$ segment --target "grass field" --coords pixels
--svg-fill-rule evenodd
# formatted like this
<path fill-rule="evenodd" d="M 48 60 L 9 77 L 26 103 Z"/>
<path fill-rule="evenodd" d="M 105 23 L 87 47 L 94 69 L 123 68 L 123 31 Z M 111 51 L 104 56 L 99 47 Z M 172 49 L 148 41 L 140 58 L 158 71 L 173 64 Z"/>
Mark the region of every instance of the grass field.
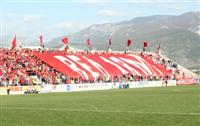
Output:
<path fill-rule="evenodd" d="M 1 119 L 0 126 L 67 126 L 65 125 L 74 126 L 200 126 L 200 86 L 182 86 L 178 87 L 169 87 L 151 88 L 131 89 L 96 91 L 63 93 L 38 94 L 15 96 L 1 96 L 1 114 L 0 112 Z"/>

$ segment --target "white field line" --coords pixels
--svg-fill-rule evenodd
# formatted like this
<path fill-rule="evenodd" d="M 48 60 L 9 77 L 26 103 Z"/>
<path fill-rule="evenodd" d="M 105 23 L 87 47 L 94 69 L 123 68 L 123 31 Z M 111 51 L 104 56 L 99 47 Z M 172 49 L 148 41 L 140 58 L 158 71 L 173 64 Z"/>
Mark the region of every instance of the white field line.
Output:
<path fill-rule="evenodd" d="M 94 111 L 99 111 L 98 107 L 94 106 L 96 105 L 88 104 L 84 104 L 94 109 Z"/>
<path fill-rule="evenodd" d="M 193 113 L 177 112 L 150 112 L 134 111 L 127 111 L 115 110 L 117 111 L 113 110 L 99 110 L 96 106 L 89 104 L 86 105 L 91 108 L 92 108 L 91 110 L 83 109 L 73 109 L 57 108 L 46 108 L 38 107 L 34 108 L 28 107 L 30 108 L 24 107 L 4 107 L 1 109 L 6 110 L 34 110 L 38 111 L 36 110 L 43 111 L 60 111 L 75 112 L 93 112 L 108 113 L 126 113 L 141 114 L 151 114 L 166 115 L 187 115 L 200 116 L 200 113 Z"/>

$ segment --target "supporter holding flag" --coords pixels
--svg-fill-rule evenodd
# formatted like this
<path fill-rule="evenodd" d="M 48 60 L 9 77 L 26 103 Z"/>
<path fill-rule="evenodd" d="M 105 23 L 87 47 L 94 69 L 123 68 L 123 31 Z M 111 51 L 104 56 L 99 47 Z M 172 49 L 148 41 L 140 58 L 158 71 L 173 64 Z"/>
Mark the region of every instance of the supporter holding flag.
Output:
<path fill-rule="evenodd" d="M 41 35 L 39 37 L 40 41 L 40 45 L 44 50 L 43 40 L 43 36 Z"/>
<path fill-rule="evenodd" d="M 145 41 L 143 43 L 143 52 L 145 52 L 147 47 L 149 46 L 149 42 Z"/>
<path fill-rule="evenodd" d="M 12 41 L 12 45 L 11 50 L 13 50 L 16 46 L 16 34 Z"/>
<path fill-rule="evenodd" d="M 161 46 L 160 48 L 160 42 L 159 45 L 157 47 L 157 53 L 160 54 L 160 50 Z"/>
<path fill-rule="evenodd" d="M 157 48 L 159 51 L 160 49 L 160 42 Z"/>
<path fill-rule="evenodd" d="M 132 43 L 132 41 L 133 40 L 129 39 L 127 40 L 127 44 L 125 52 L 129 51 L 128 50 L 128 49 Z"/>
<path fill-rule="evenodd" d="M 64 50 L 65 50 L 67 53 L 69 49 L 69 45 L 68 44 L 66 45 Z"/>
<path fill-rule="evenodd" d="M 89 37 L 87 40 L 87 44 L 90 51 L 91 49 L 91 42 Z"/>
<path fill-rule="evenodd" d="M 110 37 L 109 39 L 109 45 L 107 46 L 111 47 L 112 41 Z"/>
<path fill-rule="evenodd" d="M 110 37 L 109 39 L 108 48 L 108 52 L 111 52 L 111 47 L 112 41 Z"/>
<path fill-rule="evenodd" d="M 66 37 L 62 39 L 62 42 L 66 45 L 64 50 L 67 51 L 69 50 L 69 45 L 68 47 L 69 40 L 68 42 L 68 37 Z"/>

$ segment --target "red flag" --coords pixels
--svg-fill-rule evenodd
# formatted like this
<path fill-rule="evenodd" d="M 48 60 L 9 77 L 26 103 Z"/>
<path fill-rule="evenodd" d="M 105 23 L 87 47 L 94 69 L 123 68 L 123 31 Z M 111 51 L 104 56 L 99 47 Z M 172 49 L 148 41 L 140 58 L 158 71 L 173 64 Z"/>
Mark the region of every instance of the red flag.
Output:
<path fill-rule="evenodd" d="M 109 40 L 109 46 L 111 46 L 112 42 L 111 37 Z"/>
<path fill-rule="evenodd" d="M 16 34 L 12 41 L 12 48 L 10 49 L 14 49 L 16 46 Z"/>
<path fill-rule="evenodd" d="M 88 37 L 87 42 L 88 47 L 91 47 L 90 37 L 89 39 Z"/>
<path fill-rule="evenodd" d="M 42 35 L 39 36 L 40 42 L 40 46 L 43 46 L 43 39 Z"/>
<path fill-rule="evenodd" d="M 149 46 L 149 42 L 144 42 L 144 47 L 148 47 Z"/>
<path fill-rule="evenodd" d="M 68 44 L 68 37 L 66 37 L 62 39 L 62 41 L 64 44 Z"/>
<path fill-rule="evenodd" d="M 132 40 L 130 39 L 128 39 L 127 43 L 127 47 L 128 47 L 132 44 Z"/>

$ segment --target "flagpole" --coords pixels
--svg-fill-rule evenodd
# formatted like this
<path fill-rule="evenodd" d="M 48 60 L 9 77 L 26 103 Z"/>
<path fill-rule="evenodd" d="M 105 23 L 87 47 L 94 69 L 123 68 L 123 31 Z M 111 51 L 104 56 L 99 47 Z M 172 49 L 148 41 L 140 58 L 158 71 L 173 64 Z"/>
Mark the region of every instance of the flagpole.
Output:
<path fill-rule="evenodd" d="M 111 46 L 112 42 L 110 37 L 109 39 L 108 46 L 108 52 L 112 52 Z"/>

